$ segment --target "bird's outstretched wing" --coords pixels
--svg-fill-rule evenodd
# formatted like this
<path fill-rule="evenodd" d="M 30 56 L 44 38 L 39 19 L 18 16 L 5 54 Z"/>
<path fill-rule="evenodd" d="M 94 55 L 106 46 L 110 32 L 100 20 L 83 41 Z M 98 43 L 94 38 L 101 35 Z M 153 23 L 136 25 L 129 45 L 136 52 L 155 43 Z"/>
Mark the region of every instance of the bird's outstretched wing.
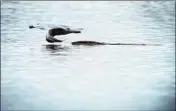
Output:
<path fill-rule="evenodd" d="M 46 24 L 37 23 L 36 25 L 30 25 L 29 28 L 36 28 L 44 30 L 48 30 L 56 28 L 60 28 L 65 30 L 68 31 L 80 31 L 84 29 L 82 28 L 75 28 L 77 29 L 72 28 L 68 27 L 70 26 L 62 25 L 48 24 L 44 23 Z"/>

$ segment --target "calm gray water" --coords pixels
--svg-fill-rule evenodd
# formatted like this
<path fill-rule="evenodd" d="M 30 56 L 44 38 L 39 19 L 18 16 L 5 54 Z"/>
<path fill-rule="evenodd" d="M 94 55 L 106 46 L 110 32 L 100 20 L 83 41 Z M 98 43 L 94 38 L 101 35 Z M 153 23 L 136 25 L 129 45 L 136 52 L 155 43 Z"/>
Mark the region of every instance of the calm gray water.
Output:
<path fill-rule="evenodd" d="M 1 109 L 4 110 L 89 110 L 140 110 L 144 109 L 148 110 L 157 109 L 163 110 L 170 109 L 175 109 L 175 58 L 174 54 L 175 46 L 175 5 L 174 1 L 161 2 L 161 1 L 156 2 L 138 1 L 135 2 L 129 1 L 124 2 L 120 1 L 98 1 L 92 2 L 88 1 L 48 2 L 44 1 L 32 2 L 25 2 L 15 1 L 13 2 L 2 2 L 1 5 Z M 47 31 L 36 29 L 29 29 L 28 26 L 37 23 L 61 24 L 68 25 L 75 28 L 85 28 L 81 34 L 72 34 L 60 37 L 65 40 L 64 43 L 53 46 L 45 41 L 45 36 Z M 70 42 L 78 40 L 92 40 L 117 43 L 134 43 L 163 44 L 160 46 L 71 46 Z"/>

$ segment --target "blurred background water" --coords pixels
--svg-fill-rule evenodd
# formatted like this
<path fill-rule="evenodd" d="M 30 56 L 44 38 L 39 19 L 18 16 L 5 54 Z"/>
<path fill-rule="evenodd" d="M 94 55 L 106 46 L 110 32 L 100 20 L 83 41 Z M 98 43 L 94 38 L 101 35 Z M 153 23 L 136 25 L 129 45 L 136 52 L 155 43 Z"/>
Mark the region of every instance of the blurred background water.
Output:
<path fill-rule="evenodd" d="M 9 2 L 3 1 L 1 4 L 1 109 L 6 110 L 93 110 L 143 110 L 141 109 L 152 110 L 156 109 L 158 110 L 175 109 L 175 19 L 175 1 L 134 1 L 69 1 L 51 1 L 17 1 Z M 65 42 L 61 44 L 50 45 L 45 40 L 46 31 L 34 29 L 30 30 L 27 26 L 37 23 L 62 24 L 77 28 L 84 28 L 83 33 L 79 34 L 72 34 L 64 36 Z M 74 46 L 70 46 L 70 42 L 78 40 L 92 40 L 117 43 L 153 43 L 162 44 L 162 46 Z"/>

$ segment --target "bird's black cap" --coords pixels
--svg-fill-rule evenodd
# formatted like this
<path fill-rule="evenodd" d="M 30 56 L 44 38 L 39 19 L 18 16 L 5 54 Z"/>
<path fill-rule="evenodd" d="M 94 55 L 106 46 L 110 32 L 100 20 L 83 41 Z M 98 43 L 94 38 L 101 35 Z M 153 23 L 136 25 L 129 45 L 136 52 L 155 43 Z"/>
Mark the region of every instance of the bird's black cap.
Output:
<path fill-rule="evenodd" d="M 29 25 L 29 28 L 36 28 L 32 25 Z"/>

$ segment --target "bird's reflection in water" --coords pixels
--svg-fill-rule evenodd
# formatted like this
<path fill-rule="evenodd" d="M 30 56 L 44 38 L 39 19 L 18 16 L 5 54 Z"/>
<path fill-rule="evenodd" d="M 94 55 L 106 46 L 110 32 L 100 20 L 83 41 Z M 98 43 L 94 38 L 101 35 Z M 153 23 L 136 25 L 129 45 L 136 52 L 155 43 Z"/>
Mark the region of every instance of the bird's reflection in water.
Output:
<path fill-rule="evenodd" d="M 52 44 L 46 44 L 48 45 L 43 45 L 44 50 L 42 51 L 46 51 L 49 52 L 50 55 L 54 55 L 67 56 L 66 52 L 68 52 L 70 48 L 67 46 L 60 45 Z"/>

